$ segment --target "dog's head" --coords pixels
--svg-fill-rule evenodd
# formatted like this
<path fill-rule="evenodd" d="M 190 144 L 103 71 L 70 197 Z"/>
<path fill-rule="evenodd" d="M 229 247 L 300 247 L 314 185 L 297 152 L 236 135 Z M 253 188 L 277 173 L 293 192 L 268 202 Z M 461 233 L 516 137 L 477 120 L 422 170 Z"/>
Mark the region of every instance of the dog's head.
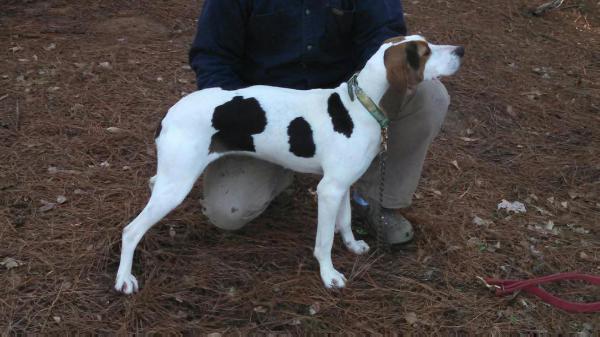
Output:
<path fill-rule="evenodd" d="M 387 73 L 387 79 L 390 86 L 379 104 L 384 108 L 389 107 L 388 111 L 397 111 L 406 97 L 411 95 L 419 83 L 425 80 L 429 80 L 452 75 L 458 71 L 464 54 L 464 48 L 457 46 L 429 44 L 422 36 L 415 35 L 404 37 L 398 37 L 387 40 L 384 44 L 391 44 L 384 52 L 384 63 Z"/>

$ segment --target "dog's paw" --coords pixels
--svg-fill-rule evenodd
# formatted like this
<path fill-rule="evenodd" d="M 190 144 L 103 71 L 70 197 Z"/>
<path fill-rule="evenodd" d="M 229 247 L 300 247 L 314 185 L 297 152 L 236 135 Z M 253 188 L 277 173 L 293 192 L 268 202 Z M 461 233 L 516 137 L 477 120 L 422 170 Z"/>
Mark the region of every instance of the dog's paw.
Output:
<path fill-rule="evenodd" d="M 116 283 L 115 284 L 115 288 L 117 291 L 128 295 L 138 291 L 139 289 L 138 283 L 136 279 L 133 275 L 129 274 L 125 275 L 117 275 Z"/>
<path fill-rule="evenodd" d="M 321 276 L 323 281 L 326 288 L 330 289 L 337 288 L 337 289 L 346 287 L 345 286 L 346 280 L 345 276 L 341 273 L 334 269 L 332 269 L 327 271 L 321 272 Z"/>
<path fill-rule="evenodd" d="M 346 243 L 346 247 L 352 252 L 357 255 L 361 255 L 368 252 L 370 248 L 368 244 L 365 241 L 361 240 L 354 240 L 356 241 Z"/>

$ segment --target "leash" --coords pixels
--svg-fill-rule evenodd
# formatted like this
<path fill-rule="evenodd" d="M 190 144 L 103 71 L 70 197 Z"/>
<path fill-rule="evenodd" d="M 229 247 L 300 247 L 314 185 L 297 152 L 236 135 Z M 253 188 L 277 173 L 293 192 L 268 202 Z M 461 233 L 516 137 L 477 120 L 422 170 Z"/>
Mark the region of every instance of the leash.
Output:
<path fill-rule="evenodd" d="M 565 280 L 583 280 L 595 285 L 600 285 L 600 276 L 596 276 L 573 272 L 567 273 L 559 273 L 547 276 L 525 280 L 506 280 L 490 278 L 486 278 L 476 277 L 482 281 L 487 288 L 493 291 L 498 296 L 503 296 L 522 291 L 535 295 L 543 301 L 553 306 L 568 312 L 579 313 L 600 312 L 600 302 L 584 303 L 580 303 L 567 301 L 545 291 L 539 285 L 546 283 Z"/>
<path fill-rule="evenodd" d="M 379 187 L 379 214 L 380 220 L 377 224 L 377 250 L 384 252 L 389 250 L 390 245 L 386 244 L 383 236 L 383 229 L 390 225 L 385 221 L 385 217 L 383 215 L 383 203 L 385 184 L 386 162 L 387 157 L 388 139 L 388 129 L 387 125 L 384 127 L 382 127 L 381 134 L 381 150 L 379 156 L 379 168 L 380 172 Z"/>

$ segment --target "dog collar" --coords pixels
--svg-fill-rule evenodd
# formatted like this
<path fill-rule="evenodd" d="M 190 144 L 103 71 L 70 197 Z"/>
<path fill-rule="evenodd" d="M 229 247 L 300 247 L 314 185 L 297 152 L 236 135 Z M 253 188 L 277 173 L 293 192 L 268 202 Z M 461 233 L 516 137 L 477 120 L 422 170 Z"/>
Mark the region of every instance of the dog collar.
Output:
<path fill-rule="evenodd" d="M 379 107 L 359 86 L 357 81 L 358 73 L 356 73 L 347 81 L 348 89 L 348 93 L 351 101 L 354 101 L 355 95 L 361 103 L 366 109 L 376 120 L 380 124 L 381 128 L 385 128 L 389 125 L 389 120 L 383 111 Z"/>

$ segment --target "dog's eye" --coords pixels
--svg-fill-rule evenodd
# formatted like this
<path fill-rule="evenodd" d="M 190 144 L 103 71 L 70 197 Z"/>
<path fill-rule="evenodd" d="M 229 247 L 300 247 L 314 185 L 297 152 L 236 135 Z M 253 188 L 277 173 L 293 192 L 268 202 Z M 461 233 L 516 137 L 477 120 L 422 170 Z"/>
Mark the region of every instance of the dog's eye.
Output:
<path fill-rule="evenodd" d="M 431 50 L 429 49 L 427 49 L 424 54 L 424 56 L 430 56 L 431 54 Z"/>

